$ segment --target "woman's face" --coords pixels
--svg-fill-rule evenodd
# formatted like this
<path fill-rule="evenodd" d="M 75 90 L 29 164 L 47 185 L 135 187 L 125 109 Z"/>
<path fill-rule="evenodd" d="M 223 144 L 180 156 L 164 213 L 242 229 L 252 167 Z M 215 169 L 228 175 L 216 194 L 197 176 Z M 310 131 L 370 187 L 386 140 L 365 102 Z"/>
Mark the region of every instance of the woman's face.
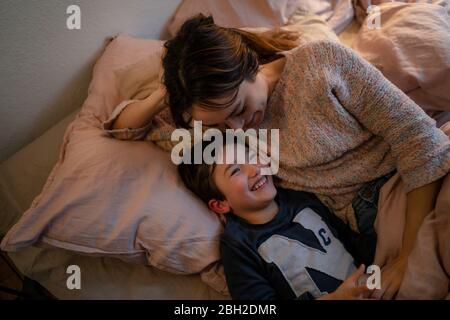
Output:
<path fill-rule="evenodd" d="M 239 87 L 237 96 L 234 102 L 229 106 L 223 108 L 211 109 L 207 109 L 199 105 L 194 105 L 191 112 L 193 120 L 202 121 L 203 126 L 215 127 L 222 129 L 230 128 L 233 129 L 244 129 L 253 128 L 259 125 L 263 120 L 268 98 L 268 84 L 261 72 L 258 72 L 253 82 L 248 81 L 244 81 Z M 217 103 L 224 103 L 230 98 L 223 98 L 213 101 Z"/>

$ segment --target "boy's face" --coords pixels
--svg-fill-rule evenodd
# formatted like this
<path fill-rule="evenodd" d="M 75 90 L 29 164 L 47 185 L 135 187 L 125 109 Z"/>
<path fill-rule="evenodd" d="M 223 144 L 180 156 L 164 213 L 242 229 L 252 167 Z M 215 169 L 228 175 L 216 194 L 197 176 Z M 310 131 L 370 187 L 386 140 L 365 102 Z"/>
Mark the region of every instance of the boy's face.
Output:
<path fill-rule="evenodd" d="M 255 154 L 247 149 L 245 146 L 235 143 L 234 164 L 223 160 L 224 164 L 217 164 L 212 177 L 216 185 L 225 197 L 225 201 L 219 201 L 214 199 L 209 202 L 209 208 L 218 213 L 227 213 L 231 211 L 236 215 L 245 219 L 245 214 L 254 212 L 265 208 L 274 200 L 277 191 L 274 186 L 272 176 L 261 176 L 260 169 L 265 166 L 259 163 L 255 164 L 248 164 L 248 160 L 243 164 L 237 164 L 237 152 L 245 152 L 247 159 L 249 159 Z M 220 156 L 226 159 L 226 148 L 222 148 Z"/>

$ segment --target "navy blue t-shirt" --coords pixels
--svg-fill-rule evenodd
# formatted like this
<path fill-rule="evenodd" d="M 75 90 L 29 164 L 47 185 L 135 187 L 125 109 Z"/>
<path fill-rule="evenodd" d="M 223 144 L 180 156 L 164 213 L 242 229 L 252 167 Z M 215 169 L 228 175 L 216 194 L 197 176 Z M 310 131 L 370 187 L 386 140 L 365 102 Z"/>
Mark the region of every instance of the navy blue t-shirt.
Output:
<path fill-rule="evenodd" d="M 333 292 L 361 263 L 370 264 L 373 258 L 377 236 L 364 236 L 354 232 L 338 218 L 330 213 L 328 209 L 313 194 L 285 189 L 277 188 L 276 200 L 280 210 L 272 220 L 264 224 L 250 224 L 235 215 L 230 214 L 221 241 L 221 254 L 229 290 L 233 299 L 315 299 L 324 294 Z"/>

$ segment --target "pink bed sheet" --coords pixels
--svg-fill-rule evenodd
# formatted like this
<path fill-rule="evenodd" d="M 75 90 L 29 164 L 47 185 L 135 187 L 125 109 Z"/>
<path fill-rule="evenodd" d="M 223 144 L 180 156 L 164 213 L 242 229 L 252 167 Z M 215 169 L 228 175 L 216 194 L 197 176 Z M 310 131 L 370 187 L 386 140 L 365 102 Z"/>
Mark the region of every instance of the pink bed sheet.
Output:
<path fill-rule="evenodd" d="M 409 258 L 406 273 L 396 299 L 449 299 L 450 273 L 450 177 L 448 173 L 444 178 L 434 211 L 430 212 L 425 219 L 419 231 L 414 249 Z M 375 225 L 378 237 L 375 260 L 374 264 L 383 267 L 390 261 L 396 258 L 402 246 L 402 241 L 406 212 L 406 202 L 407 198 L 404 185 L 399 174 L 395 174 L 381 189 L 379 201 L 379 209 Z M 450 137 L 450 121 L 440 128 Z"/>

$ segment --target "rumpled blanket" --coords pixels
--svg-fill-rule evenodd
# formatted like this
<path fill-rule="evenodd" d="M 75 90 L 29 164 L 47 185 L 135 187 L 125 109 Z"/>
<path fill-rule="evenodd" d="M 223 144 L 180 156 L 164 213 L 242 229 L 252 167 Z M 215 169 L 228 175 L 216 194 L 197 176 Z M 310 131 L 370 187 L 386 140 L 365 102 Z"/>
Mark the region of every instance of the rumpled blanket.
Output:
<path fill-rule="evenodd" d="M 418 233 L 415 246 L 409 258 L 405 275 L 396 299 L 450 299 L 449 287 L 450 283 L 450 177 L 448 173 L 444 178 L 436 203 L 435 209 L 427 215 Z M 378 235 L 378 239 L 374 264 L 382 268 L 389 262 L 396 258 L 402 246 L 403 231 L 405 224 L 407 198 L 404 185 L 399 174 L 395 174 L 380 190 L 379 209 L 375 225 Z M 440 128 L 450 137 L 450 121 Z"/>

